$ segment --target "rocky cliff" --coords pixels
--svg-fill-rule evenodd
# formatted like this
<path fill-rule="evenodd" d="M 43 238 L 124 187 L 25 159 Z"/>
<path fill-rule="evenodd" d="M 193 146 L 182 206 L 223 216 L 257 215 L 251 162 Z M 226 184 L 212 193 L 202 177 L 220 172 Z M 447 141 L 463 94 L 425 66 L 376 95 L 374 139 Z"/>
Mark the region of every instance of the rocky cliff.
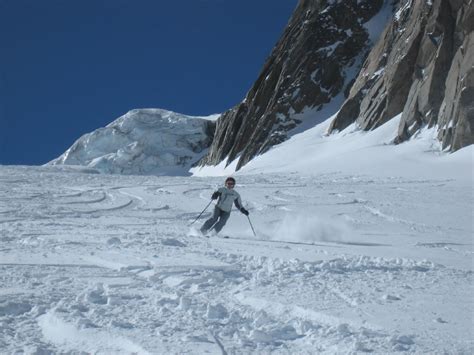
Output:
<path fill-rule="evenodd" d="M 371 52 L 353 86 L 349 96 L 331 125 L 330 131 L 340 130 L 355 122 L 363 129 L 374 129 L 401 112 L 402 116 L 398 133 L 394 134 L 396 143 L 402 142 L 413 136 L 423 127 L 437 125 L 443 148 L 453 151 L 474 142 L 473 126 L 474 120 L 474 5 L 472 0 L 444 0 L 422 1 L 404 0 L 399 3 L 393 19 L 386 28 L 380 40 Z"/>
<path fill-rule="evenodd" d="M 264 153 L 272 146 L 286 140 L 308 118 L 315 125 L 340 109 L 330 126 L 329 133 L 343 129 L 355 122 L 363 130 L 373 129 L 402 113 L 398 132 L 394 132 L 394 143 L 401 143 L 414 135 L 423 127 L 437 125 L 443 148 L 453 151 L 473 143 L 474 107 L 474 41 L 473 37 L 474 17 L 474 0 L 346 0 L 300 0 L 284 32 L 265 64 L 258 78 L 242 102 L 222 115 L 218 121 L 214 140 L 208 153 L 200 164 L 213 166 L 227 158 L 227 164 L 238 158 L 237 170 L 256 155 Z M 377 43 L 371 42 L 371 24 L 385 7 L 390 13 L 383 23 L 384 30 Z M 331 103 L 340 102 L 341 106 L 330 112 L 323 110 Z"/>
<path fill-rule="evenodd" d="M 215 135 L 209 154 L 201 161 L 202 165 L 216 164 L 228 158 L 227 163 L 239 158 L 237 166 L 239 168 L 255 156 L 264 152 L 274 145 L 283 142 L 292 130 L 304 121 L 303 115 L 298 115 L 307 110 L 317 111 L 322 109 L 335 98 L 349 91 L 354 76 L 351 72 L 357 73 L 371 46 L 371 32 L 368 23 L 380 12 L 384 5 L 384 0 L 300 0 L 283 34 L 264 65 L 258 78 L 242 102 L 222 115 L 218 121 Z"/>

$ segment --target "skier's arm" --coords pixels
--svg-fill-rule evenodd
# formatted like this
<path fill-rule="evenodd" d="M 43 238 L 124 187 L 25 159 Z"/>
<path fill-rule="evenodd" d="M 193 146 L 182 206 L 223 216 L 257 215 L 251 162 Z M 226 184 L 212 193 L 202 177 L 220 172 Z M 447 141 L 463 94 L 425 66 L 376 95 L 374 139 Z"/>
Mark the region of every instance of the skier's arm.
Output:
<path fill-rule="evenodd" d="M 212 199 L 214 200 L 219 198 L 222 194 L 222 192 L 223 188 L 219 188 L 219 189 L 215 191 L 212 195 Z"/>
<path fill-rule="evenodd" d="M 242 206 L 242 202 L 239 195 L 239 197 L 233 201 L 235 205 L 239 210 L 240 212 L 248 216 L 249 214 L 249 212 L 243 207 Z"/>

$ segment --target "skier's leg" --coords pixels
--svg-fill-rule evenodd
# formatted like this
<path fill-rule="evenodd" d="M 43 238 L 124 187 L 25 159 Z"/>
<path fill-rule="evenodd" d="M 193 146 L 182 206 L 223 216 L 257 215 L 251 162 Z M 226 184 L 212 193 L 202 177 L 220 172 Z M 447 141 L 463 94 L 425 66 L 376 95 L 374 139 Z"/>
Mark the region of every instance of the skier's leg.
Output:
<path fill-rule="evenodd" d="M 200 229 L 201 232 L 204 233 L 210 229 L 216 222 L 219 217 L 220 213 L 220 209 L 217 207 L 215 207 L 214 210 L 213 215 L 207 220 L 206 221 Z"/>
<path fill-rule="evenodd" d="M 215 225 L 213 229 L 217 232 L 215 233 L 219 233 L 220 231 L 225 225 L 227 221 L 230 216 L 230 212 L 221 211 L 219 220 Z"/>

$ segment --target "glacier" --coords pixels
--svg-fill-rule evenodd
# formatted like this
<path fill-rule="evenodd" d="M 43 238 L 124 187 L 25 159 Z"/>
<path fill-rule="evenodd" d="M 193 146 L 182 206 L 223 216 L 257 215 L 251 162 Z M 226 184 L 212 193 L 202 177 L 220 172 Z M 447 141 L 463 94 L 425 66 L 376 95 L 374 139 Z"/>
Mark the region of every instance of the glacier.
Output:
<path fill-rule="evenodd" d="M 189 116 L 162 109 L 135 109 L 118 118 L 107 126 L 86 134 L 81 137 L 62 155 L 48 163 L 48 165 L 77 165 L 95 169 L 101 173 L 153 175 L 189 175 L 188 171 L 192 164 L 199 160 L 207 150 L 212 139 L 213 123 L 219 115 L 202 116 Z"/>

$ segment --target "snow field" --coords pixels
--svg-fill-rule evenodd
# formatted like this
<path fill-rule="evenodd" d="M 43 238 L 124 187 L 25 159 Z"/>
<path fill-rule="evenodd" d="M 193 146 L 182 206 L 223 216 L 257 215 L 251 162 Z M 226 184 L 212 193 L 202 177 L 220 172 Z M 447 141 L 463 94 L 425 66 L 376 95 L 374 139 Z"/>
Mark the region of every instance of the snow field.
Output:
<path fill-rule="evenodd" d="M 440 178 L 374 177 L 338 172 L 303 176 L 299 174 L 265 174 L 237 176 L 237 186 L 257 233 L 255 239 L 245 216 L 235 210 L 222 234 L 231 238 L 194 236 L 192 231 L 211 215 L 210 207 L 193 226 L 189 225 L 210 200 L 211 192 L 224 182 L 220 178 L 158 177 L 97 175 L 46 167 L 0 167 L 0 347 L 4 352 L 49 353 L 174 353 L 249 354 L 253 353 L 302 354 L 327 353 L 469 353 L 473 351 L 472 305 L 472 225 L 468 211 L 473 202 L 465 197 L 466 186 L 454 179 Z M 432 201 L 445 201 L 443 209 Z"/>

